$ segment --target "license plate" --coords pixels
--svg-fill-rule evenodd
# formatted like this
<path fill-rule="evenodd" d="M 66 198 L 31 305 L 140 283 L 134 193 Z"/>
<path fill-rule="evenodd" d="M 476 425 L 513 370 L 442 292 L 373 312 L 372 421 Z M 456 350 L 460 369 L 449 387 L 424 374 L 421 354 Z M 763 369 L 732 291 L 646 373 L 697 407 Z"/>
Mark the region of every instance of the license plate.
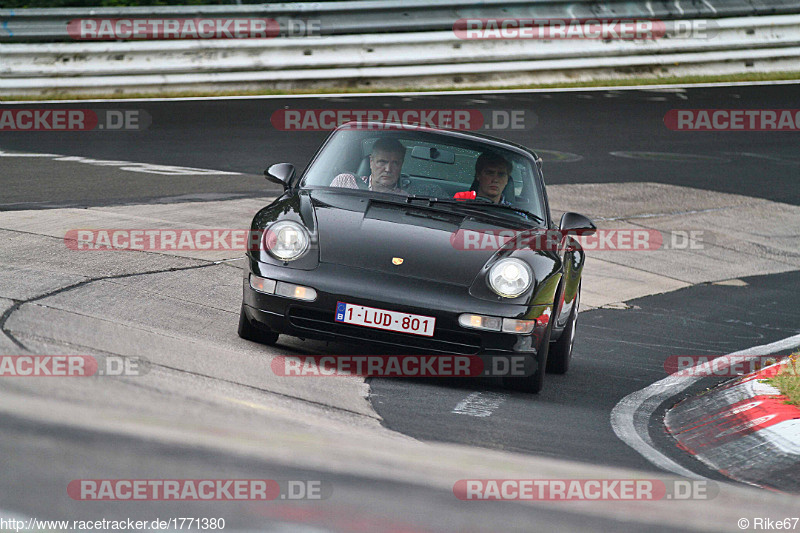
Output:
<path fill-rule="evenodd" d="M 427 336 L 433 336 L 435 322 L 435 318 L 422 315 L 403 313 L 370 307 L 350 304 L 343 302 L 337 302 L 337 308 L 335 318 L 336 322 L 341 322 L 391 331 Z"/>

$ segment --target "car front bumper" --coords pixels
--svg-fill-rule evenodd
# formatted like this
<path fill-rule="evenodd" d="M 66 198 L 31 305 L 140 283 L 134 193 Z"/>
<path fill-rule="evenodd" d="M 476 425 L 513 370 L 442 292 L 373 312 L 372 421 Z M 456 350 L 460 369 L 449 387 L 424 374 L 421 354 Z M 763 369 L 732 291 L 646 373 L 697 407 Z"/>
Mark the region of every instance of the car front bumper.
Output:
<path fill-rule="evenodd" d="M 250 260 L 244 278 L 243 311 L 251 324 L 267 328 L 274 332 L 304 338 L 350 342 L 366 342 L 411 353 L 478 355 L 501 355 L 524 354 L 536 357 L 545 334 L 552 309 L 550 305 L 531 306 L 506 304 L 480 300 L 469 295 L 467 288 L 434 281 L 407 278 L 369 270 L 323 263 L 313 270 L 291 269 Z M 436 323 L 433 337 L 377 329 L 334 321 L 336 309 L 339 301 L 398 312 L 435 317 Z M 457 319 L 464 313 L 530 320 L 538 319 L 531 334 L 518 334 L 472 329 L 461 326 Z M 316 290 L 317 296 L 314 301 L 303 301 L 272 294 L 265 294 L 252 289 L 249 282 L 249 273 L 265 278 L 310 287 Z"/>

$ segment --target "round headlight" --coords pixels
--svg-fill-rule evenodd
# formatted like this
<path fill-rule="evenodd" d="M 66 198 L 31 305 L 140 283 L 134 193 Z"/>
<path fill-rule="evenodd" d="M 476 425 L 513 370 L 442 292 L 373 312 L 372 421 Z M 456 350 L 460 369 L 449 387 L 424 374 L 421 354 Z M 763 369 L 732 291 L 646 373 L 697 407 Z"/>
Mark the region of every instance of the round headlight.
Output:
<path fill-rule="evenodd" d="M 488 282 L 491 289 L 500 296 L 511 298 L 517 297 L 527 291 L 531 285 L 532 281 L 532 273 L 530 268 L 527 263 L 519 259 L 513 258 L 506 258 L 498 261 L 490 268 L 488 276 Z"/>
<path fill-rule="evenodd" d="M 274 257 L 283 261 L 291 261 L 299 258 L 306 253 L 309 247 L 309 238 L 307 230 L 299 223 L 292 221 L 280 221 L 267 228 L 264 234 L 264 244 L 267 251 Z"/>

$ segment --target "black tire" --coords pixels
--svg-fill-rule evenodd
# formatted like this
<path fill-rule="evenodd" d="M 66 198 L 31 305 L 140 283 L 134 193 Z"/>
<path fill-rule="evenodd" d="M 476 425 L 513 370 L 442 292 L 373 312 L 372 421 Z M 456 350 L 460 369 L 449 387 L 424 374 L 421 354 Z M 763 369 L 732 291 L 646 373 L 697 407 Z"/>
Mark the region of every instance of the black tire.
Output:
<path fill-rule="evenodd" d="M 547 373 L 564 374 L 569 370 L 574 343 L 580 298 L 580 284 L 576 296 L 576 300 L 565 327 L 561 335 L 557 341 L 551 344 L 547 364 Z"/>
<path fill-rule="evenodd" d="M 267 345 L 274 345 L 277 341 L 280 334 L 267 330 L 265 326 L 263 329 L 254 327 L 247 318 L 243 304 L 240 315 L 238 330 L 238 335 L 243 339 Z"/>
<path fill-rule="evenodd" d="M 552 322 L 550 322 L 541 345 L 542 348 L 537 355 L 537 371 L 530 376 L 522 377 L 503 377 L 503 384 L 508 388 L 519 391 L 537 394 L 543 389 L 545 373 L 547 365 L 550 343 L 549 341 L 552 329 Z"/>

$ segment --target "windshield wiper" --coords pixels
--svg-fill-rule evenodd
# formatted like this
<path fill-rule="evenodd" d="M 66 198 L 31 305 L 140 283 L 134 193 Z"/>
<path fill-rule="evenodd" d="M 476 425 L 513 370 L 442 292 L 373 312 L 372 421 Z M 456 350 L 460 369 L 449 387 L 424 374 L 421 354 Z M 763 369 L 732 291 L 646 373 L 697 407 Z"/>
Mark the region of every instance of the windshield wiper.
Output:
<path fill-rule="evenodd" d="M 372 203 L 382 203 L 396 205 L 403 205 L 434 208 L 434 204 L 441 203 L 447 204 L 456 202 L 446 199 L 441 199 L 434 197 L 426 197 L 413 195 L 406 197 L 396 194 L 387 195 L 377 198 L 371 198 L 368 200 Z M 421 202 L 416 204 L 412 203 L 415 200 Z"/>
<path fill-rule="evenodd" d="M 414 201 L 418 201 L 427 202 L 429 206 L 433 205 L 435 203 L 444 203 L 448 204 L 459 203 L 458 201 L 450 199 L 445 199 L 436 197 L 432 197 L 415 195 L 410 195 L 405 198 L 405 202 L 410 204 Z"/>
<path fill-rule="evenodd" d="M 522 209 L 510 206 L 499 204 L 479 202 L 469 202 L 462 200 L 414 195 L 411 195 L 405 198 L 404 202 L 411 205 L 414 201 L 425 202 L 429 208 L 436 204 L 444 204 L 456 206 L 461 209 L 468 211 L 479 212 L 483 215 L 494 215 L 477 208 L 488 207 L 500 208 L 513 211 L 527 218 L 531 218 L 540 223 L 545 223 L 544 219 L 536 215 Z"/>

